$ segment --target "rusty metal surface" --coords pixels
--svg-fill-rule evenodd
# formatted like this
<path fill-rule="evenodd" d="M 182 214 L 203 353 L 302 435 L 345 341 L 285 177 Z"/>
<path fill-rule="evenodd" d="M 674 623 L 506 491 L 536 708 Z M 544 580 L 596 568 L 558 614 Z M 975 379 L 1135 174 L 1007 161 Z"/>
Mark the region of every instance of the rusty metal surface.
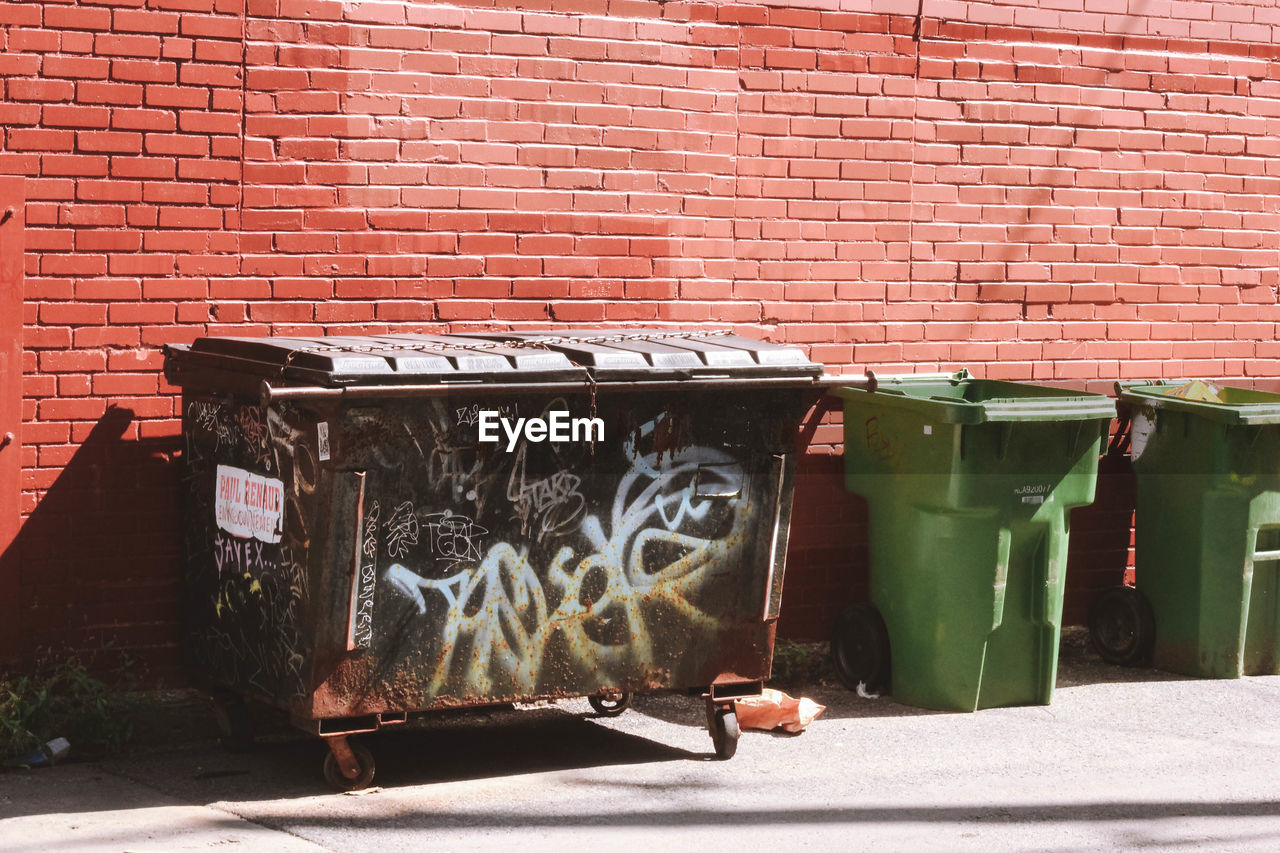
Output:
<path fill-rule="evenodd" d="M 322 501 L 331 489 L 304 429 L 315 427 L 299 413 L 285 406 L 268 409 L 236 400 L 184 395 L 183 429 L 185 469 L 182 488 L 186 561 L 184 573 L 184 652 L 192 672 L 251 696 L 288 707 L 309 691 L 309 669 L 315 644 L 310 583 L 313 545 L 321 543 L 328 519 Z M 243 471 L 280 484 L 282 531 L 278 537 L 245 535 L 218 522 L 218 474 L 220 468 Z"/>
<path fill-rule="evenodd" d="M 306 720 L 593 694 L 609 688 L 635 692 L 758 681 L 768 674 L 782 577 L 797 423 L 822 389 L 701 388 L 659 393 L 546 393 L 535 384 L 523 392 L 474 399 L 463 389 L 448 397 L 272 402 L 268 407 L 189 390 L 184 399 L 187 454 L 187 648 L 191 667 L 208 679 L 281 707 Z M 528 418 L 561 409 L 581 418 L 594 406 L 607 431 L 602 441 L 556 444 L 521 441 L 512 449 L 477 441 L 480 407 Z M 229 483 L 278 503 L 281 533 L 244 536 L 220 527 L 218 491 Z"/>

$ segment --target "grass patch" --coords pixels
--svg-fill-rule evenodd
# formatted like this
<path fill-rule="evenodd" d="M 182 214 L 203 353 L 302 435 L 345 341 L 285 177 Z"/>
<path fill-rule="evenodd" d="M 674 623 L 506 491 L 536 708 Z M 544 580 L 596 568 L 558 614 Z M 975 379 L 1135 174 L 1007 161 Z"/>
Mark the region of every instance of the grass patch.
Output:
<path fill-rule="evenodd" d="M 0 759 L 37 753 L 51 739 L 61 737 L 69 740 L 75 753 L 81 756 L 116 752 L 133 737 L 137 714 L 150 702 L 144 695 L 128 689 L 132 665 L 127 658 L 113 674 L 116 681 L 126 687 L 113 688 L 92 675 L 79 657 L 72 655 L 65 658 L 40 664 L 32 673 L 0 677 Z"/>

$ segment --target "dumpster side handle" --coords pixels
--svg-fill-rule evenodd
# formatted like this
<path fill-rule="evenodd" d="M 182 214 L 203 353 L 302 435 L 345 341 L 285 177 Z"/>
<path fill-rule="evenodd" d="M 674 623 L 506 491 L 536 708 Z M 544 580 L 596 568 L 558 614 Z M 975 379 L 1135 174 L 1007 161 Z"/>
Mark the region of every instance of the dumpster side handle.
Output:
<path fill-rule="evenodd" d="M 348 575 L 350 594 L 350 600 L 345 634 L 346 640 L 346 650 L 350 652 L 368 646 L 357 634 L 359 613 L 361 606 L 361 570 L 363 547 L 365 488 L 365 471 L 349 472 L 353 480 L 354 508 L 352 519 L 355 533 L 352 538 L 353 545 Z"/>
<path fill-rule="evenodd" d="M 293 386 L 277 387 L 264 380 L 257 384 L 257 392 L 260 403 L 265 406 L 274 401 L 302 401 L 418 398 L 455 394 L 463 387 L 469 395 L 528 392 L 529 383 L 511 382 L 363 385 L 350 385 L 338 387 L 308 386 Z M 823 388 L 833 384 L 830 379 L 806 377 L 747 376 L 738 378 L 627 380 L 597 382 L 594 387 L 615 392 L 651 392 L 695 386 L 700 390 L 724 390 L 741 391 L 744 387 Z M 538 383 L 537 390 L 551 392 L 589 392 L 591 384 L 580 381 L 551 381 Z M 851 382 L 845 381 L 840 384 L 861 388 L 868 381 L 860 378 Z"/>
<path fill-rule="evenodd" d="M 776 495 L 771 538 L 767 561 L 767 570 L 762 621 L 768 621 L 778 618 L 780 612 L 786 553 L 789 536 L 789 524 L 792 484 L 787 482 L 790 469 L 789 462 L 790 454 L 782 453 L 772 455 L 773 466 L 777 469 L 774 485 Z"/>

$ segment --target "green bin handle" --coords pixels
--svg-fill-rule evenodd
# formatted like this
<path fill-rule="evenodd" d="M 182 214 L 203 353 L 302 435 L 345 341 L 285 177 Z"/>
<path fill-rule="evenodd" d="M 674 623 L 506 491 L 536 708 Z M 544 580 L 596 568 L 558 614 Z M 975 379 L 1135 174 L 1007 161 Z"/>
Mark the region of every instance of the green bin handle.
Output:
<path fill-rule="evenodd" d="M 1012 530 L 1006 526 L 1001 526 L 998 532 L 997 549 L 997 559 L 995 568 L 992 631 L 997 629 L 1002 625 L 1007 591 L 1007 582 L 1012 540 Z"/>

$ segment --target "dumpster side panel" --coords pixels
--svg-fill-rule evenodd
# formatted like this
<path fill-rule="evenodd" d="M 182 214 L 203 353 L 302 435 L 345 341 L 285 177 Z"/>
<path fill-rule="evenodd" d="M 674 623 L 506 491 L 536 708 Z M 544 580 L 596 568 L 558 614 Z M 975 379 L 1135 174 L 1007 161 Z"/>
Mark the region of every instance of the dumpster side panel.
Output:
<path fill-rule="evenodd" d="M 791 506 L 784 489 L 792 474 L 795 425 L 817 392 L 735 392 L 600 395 L 593 408 L 589 395 L 555 396 L 531 392 L 502 397 L 393 400 L 346 407 L 331 425 L 334 476 L 362 476 L 363 500 L 333 524 L 360 529 L 355 570 L 327 572 L 321 605 L 343 629 L 320 632 L 329 648 L 317 649 L 317 688 L 308 715 L 325 718 L 596 693 L 609 688 L 636 691 L 761 680 L 769 674 L 776 607 L 770 592 L 781 589 L 781 553 Z M 551 422 L 598 416 L 605 432 L 557 443 L 507 432 L 521 418 Z M 494 418 L 506 418 L 495 443 L 479 440 Z"/>
<path fill-rule="evenodd" d="M 312 543 L 324 538 L 325 513 L 318 510 L 327 494 L 312 441 L 307 436 L 307 419 L 291 407 L 263 407 L 220 397 L 186 394 L 183 399 L 185 548 L 185 648 L 189 667 L 198 678 L 289 709 L 304 701 L 310 687 L 308 673 L 312 649 L 308 592 Z"/>

